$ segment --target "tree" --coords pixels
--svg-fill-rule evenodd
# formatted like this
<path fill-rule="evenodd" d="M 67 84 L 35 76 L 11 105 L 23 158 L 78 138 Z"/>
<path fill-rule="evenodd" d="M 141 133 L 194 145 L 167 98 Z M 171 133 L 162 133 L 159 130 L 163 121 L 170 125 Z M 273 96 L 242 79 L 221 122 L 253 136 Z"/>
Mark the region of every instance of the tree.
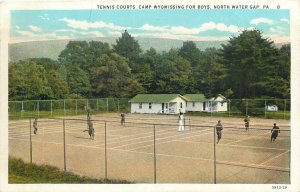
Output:
<path fill-rule="evenodd" d="M 189 92 L 189 77 L 191 73 L 191 65 L 189 61 L 180 56 L 177 50 L 172 49 L 167 53 L 163 53 L 161 63 L 158 64 L 155 72 L 155 76 L 154 76 L 156 81 L 155 86 L 156 84 L 155 91 L 157 93 L 176 93 L 183 94 L 187 92 Z"/>
<path fill-rule="evenodd" d="M 89 54 L 89 44 L 85 41 L 70 41 L 67 45 L 65 49 L 61 52 L 58 58 L 58 60 L 60 63 L 61 64 L 66 65 L 67 68 L 78 67 L 84 70 L 85 71 L 87 71 L 89 66 L 90 65 L 89 60 L 92 60 L 87 56 L 91 54 Z"/>
<path fill-rule="evenodd" d="M 47 78 L 46 77 L 46 73 L 45 69 L 41 66 L 30 60 L 25 61 L 20 61 L 22 62 L 12 64 L 9 69 L 9 98 L 13 100 L 17 100 L 28 99 L 28 100 L 35 99 L 48 99 L 52 97 L 52 93 L 51 89 L 48 84 Z"/>
<path fill-rule="evenodd" d="M 59 67 L 59 72 L 62 76 L 68 83 L 69 88 L 71 93 L 75 94 L 81 97 L 84 96 L 88 97 L 92 93 L 91 88 L 91 76 L 92 70 L 96 65 L 96 60 L 104 54 L 109 54 L 111 51 L 109 47 L 108 43 L 104 43 L 96 41 L 92 41 L 88 42 L 84 41 L 70 41 L 67 45 L 65 49 L 63 50 L 59 56 L 59 61 L 61 65 Z"/>
<path fill-rule="evenodd" d="M 14 100 L 33 99 L 61 99 L 66 97 L 69 91 L 67 84 L 55 68 L 57 66 L 53 60 L 44 58 L 40 59 L 29 59 L 25 61 L 21 61 L 13 64 L 9 67 L 9 98 Z"/>
<path fill-rule="evenodd" d="M 201 58 L 201 51 L 197 48 L 196 44 L 192 41 L 186 41 L 182 43 L 184 44 L 183 45 L 179 50 L 179 55 L 181 56 L 187 60 L 191 63 L 192 67 L 195 67 L 200 64 L 199 63 Z"/>
<path fill-rule="evenodd" d="M 100 97 L 130 97 L 142 91 L 143 89 L 141 85 L 135 80 L 131 78 L 131 70 L 128 64 L 128 60 L 126 58 L 114 53 L 107 55 L 103 55 L 97 59 L 96 64 L 93 68 L 91 76 L 92 76 L 92 85 L 94 92 L 94 94 Z"/>
<path fill-rule="evenodd" d="M 231 88 L 235 98 L 253 98 L 261 96 L 283 97 L 287 97 L 287 88 L 283 78 L 278 77 L 278 69 L 280 58 L 280 52 L 274 45 L 272 41 L 266 38 L 263 38 L 261 32 L 257 30 L 245 30 L 237 37 L 231 37 L 227 45 L 222 45 L 223 48 L 222 53 L 224 59 L 224 63 L 227 69 L 226 80 L 226 87 L 227 89 Z M 282 91 L 281 95 L 278 89 Z"/>
<path fill-rule="evenodd" d="M 127 30 L 125 30 L 121 37 L 116 40 L 116 45 L 113 45 L 113 51 L 114 51 L 118 54 L 129 59 L 129 66 L 132 68 L 133 72 L 136 72 L 134 65 L 138 59 L 140 54 L 142 51 L 139 44 L 137 40 L 136 40 L 129 34 Z"/>
<path fill-rule="evenodd" d="M 67 77 L 67 80 L 70 92 L 71 93 L 81 96 L 90 96 L 91 89 L 91 85 L 88 77 L 86 73 L 82 69 L 77 66 L 73 67 L 68 69 Z"/>
<path fill-rule="evenodd" d="M 146 91 L 147 92 L 153 92 L 155 82 L 154 75 L 156 70 L 157 65 L 160 61 L 160 56 L 153 47 L 149 49 L 145 53 L 141 55 L 138 61 L 139 65 L 136 66 L 136 71 L 134 75 L 133 73 L 133 78 L 137 80 L 144 88 Z"/>
<path fill-rule="evenodd" d="M 50 70 L 46 72 L 46 77 L 48 81 L 48 86 L 51 88 L 52 92 L 51 98 L 48 99 L 63 99 L 68 97 L 69 92 L 69 88 L 67 82 L 63 80 L 63 79 L 57 70 Z"/>
<path fill-rule="evenodd" d="M 211 97 L 216 95 L 224 91 L 224 83 L 223 83 L 225 76 L 225 68 L 223 64 L 221 63 L 222 61 L 221 52 L 219 49 L 213 48 L 207 48 L 203 53 L 203 58 L 201 61 L 200 65 L 197 66 L 195 70 L 195 75 L 198 75 L 195 77 L 197 84 L 197 90 L 201 90 L 201 92 L 205 94 L 207 97 Z"/>

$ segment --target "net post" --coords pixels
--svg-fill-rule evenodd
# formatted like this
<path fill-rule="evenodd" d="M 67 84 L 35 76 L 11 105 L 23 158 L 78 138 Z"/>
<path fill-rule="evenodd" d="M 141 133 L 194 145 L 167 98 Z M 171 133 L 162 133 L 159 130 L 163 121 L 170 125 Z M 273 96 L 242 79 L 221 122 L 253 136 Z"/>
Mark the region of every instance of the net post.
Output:
<path fill-rule="evenodd" d="M 31 118 L 29 118 L 30 127 L 29 131 L 30 129 L 29 134 L 29 136 L 30 140 L 29 138 L 30 142 L 30 162 L 32 165 L 32 133 L 31 135 L 32 131 L 31 122 Z"/>
<path fill-rule="evenodd" d="M 246 116 L 248 116 L 248 100 L 246 98 Z"/>
<path fill-rule="evenodd" d="M 153 147 L 154 161 L 153 160 L 154 166 L 154 184 L 156 184 L 156 178 L 157 180 L 156 175 L 156 127 L 154 123 L 153 128 Z"/>
<path fill-rule="evenodd" d="M 216 132 L 215 127 L 213 127 L 214 131 L 214 136 L 213 134 L 214 140 L 214 184 L 216 184 L 216 139 L 215 141 L 216 136 Z"/>
<path fill-rule="evenodd" d="M 63 144 L 64 158 L 64 170 L 66 173 L 66 149 L 65 134 L 65 119 L 63 119 Z"/>
<path fill-rule="evenodd" d="M 104 138 L 105 144 L 105 178 L 107 181 L 107 132 L 106 127 L 107 129 L 106 124 L 106 119 L 104 122 L 105 124 L 105 128 L 104 126 L 105 130 L 104 129 L 105 133 L 104 135 L 106 137 Z"/>

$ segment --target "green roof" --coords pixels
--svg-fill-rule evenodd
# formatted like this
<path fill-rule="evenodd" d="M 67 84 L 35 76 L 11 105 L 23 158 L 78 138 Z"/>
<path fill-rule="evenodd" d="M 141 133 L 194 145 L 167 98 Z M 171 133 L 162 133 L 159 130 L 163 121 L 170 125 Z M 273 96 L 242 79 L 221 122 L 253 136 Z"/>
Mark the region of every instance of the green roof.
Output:
<path fill-rule="evenodd" d="M 196 102 L 202 102 L 207 100 L 204 95 L 205 94 L 187 94 L 183 96 L 189 100 L 189 101 Z"/>
<path fill-rule="evenodd" d="M 156 103 L 162 103 L 169 102 L 173 100 L 178 97 L 180 97 L 184 99 L 184 100 L 188 100 L 187 99 L 179 94 L 138 94 L 130 100 L 129 101 L 129 102 L 136 103 L 149 103 L 147 102 Z"/>
<path fill-rule="evenodd" d="M 227 100 L 223 95 L 219 94 L 215 97 L 213 97 L 208 100 L 210 101 L 214 101 L 219 97 L 220 97 L 224 100 Z"/>

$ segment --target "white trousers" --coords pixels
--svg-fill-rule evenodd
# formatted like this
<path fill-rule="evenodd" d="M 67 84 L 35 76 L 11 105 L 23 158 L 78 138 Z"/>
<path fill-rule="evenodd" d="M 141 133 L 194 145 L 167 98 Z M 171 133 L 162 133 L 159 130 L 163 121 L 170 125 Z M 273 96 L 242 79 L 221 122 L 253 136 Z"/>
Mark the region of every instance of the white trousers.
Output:
<path fill-rule="evenodd" d="M 179 127 L 178 131 L 184 131 L 184 120 L 182 119 L 180 120 L 179 121 Z"/>

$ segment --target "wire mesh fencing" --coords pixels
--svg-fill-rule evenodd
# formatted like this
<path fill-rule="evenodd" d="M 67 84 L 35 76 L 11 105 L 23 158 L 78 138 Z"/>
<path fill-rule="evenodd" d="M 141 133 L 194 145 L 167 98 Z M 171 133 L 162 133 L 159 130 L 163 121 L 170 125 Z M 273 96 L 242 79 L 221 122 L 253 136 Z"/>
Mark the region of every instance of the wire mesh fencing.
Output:
<path fill-rule="evenodd" d="M 92 109 L 93 113 L 108 112 L 129 112 L 130 108 L 128 101 L 130 99 L 122 98 L 101 98 L 97 99 L 74 99 L 52 100 L 38 100 L 16 101 L 9 101 L 9 118 L 22 118 L 35 117 L 33 116 L 40 117 L 52 117 L 65 116 L 82 115 L 86 114 L 86 107 Z"/>
<path fill-rule="evenodd" d="M 9 114 L 10 118 L 19 118 L 36 116 L 39 117 L 52 117 L 65 116 L 82 115 L 86 114 L 86 107 L 92 108 L 93 113 L 110 112 L 126 113 L 130 112 L 130 107 L 129 98 L 98 98 L 96 99 L 73 99 L 51 100 L 39 100 L 17 101 L 9 101 Z M 222 105 L 227 106 L 221 110 L 223 111 L 218 110 L 218 104 L 207 100 L 208 106 L 215 106 L 208 108 L 204 111 L 200 109 L 194 112 L 190 112 L 190 114 L 201 116 L 230 117 L 240 117 L 250 115 L 250 116 L 268 119 L 290 119 L 290 99 L 230 99 L 223 101 Z"/>
<path fill-rule="evenodd" d="M 91 138 L 88 131 L 90 127 L 86 118 L 78 119 L 64 118 L 39 118 L 35 127 L 34 119 L 9 120 L 9 154 L 14 157 L 18 157 L 32 163 L 53 165 L 65 171 L 69 171 L 95 178 L 105 178 L 131 181 L 137 183 L 205 183 L 209 184 L 226 183 L 286 183 L 290 183 L 290 131 L 288 125 L 280 125 L 280 132 L 277 136 L 275 141 L 271 142 L 271 130 L 268 125 L 260 124 L 252 125 L 247 131 L 244 127 L 224 125 L 221 138 L 217 143 L 217 136 L 214 122 L 202 122 L 186 118 L 184 125 L 184 130 L 179 129 L 179 123 L 175 117 L 169 117 L 165 119 L 159 116 L 154 123 L 151 118 L 144 118 L 139 121 L 133 118 L 127 118 L 124 123 L 118 119 L 102 120 L 94 115 L 91 120 L 95 136 Z"/>

